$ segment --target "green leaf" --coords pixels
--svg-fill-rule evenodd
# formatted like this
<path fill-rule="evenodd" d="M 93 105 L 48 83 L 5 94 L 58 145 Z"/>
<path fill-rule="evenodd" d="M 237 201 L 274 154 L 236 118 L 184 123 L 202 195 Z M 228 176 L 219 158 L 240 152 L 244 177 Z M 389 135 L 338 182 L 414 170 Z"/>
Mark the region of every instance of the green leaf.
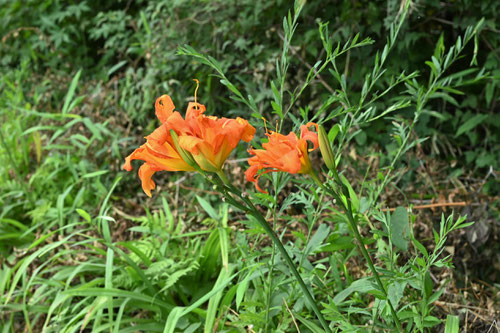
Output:
<path fill-rule="evenodd" d="M 247 290 L 251 275 L 257 266 L 252 269 L 252 270 L 245 278 L 242 282 L 238 284 L 236 294 L 236 309 L 238 310 L 240 306 L 244 296 Z"/>
<path fill-rule="evenodd" d="M 471 130 L 480 124 L 489 117 L 485 114 L 478 114 L 473 116 L 473 117 L 469 119 L 459 127 L 455 136 L 456 137 L 460 136 L 462 134 Z"/>
<path fill-rule="evenodd" d="M 412 236 L 412 240 L 413 244 L 418 251 L 422 254 L 423 254 L 426 259 L 430 258 L 429 257 L 428 251 L 426 249 L 421 243 Z"/>
<path fill-rule="evenodd" d="M 424 319 L 423 327 L 433 327 L 441 323 L 441 320 L 434 316 L 426 316 Z"/>
<path fill-rule="evenodd" d="M 332 127 L 328 133 L 328 138 L 330 143 L 334 142 L 334 141 L 336 137 L 340 131 L 340 125 L 337 123 Z"/>
<path fill-rule="evenodd" d="M 325 332 L 324 329 L 319 326 L 312 321 L 303 317 L 296 313 L 293 315 L 308 328 L 311 332 L 316 333 L 321 333 Z"/>
<path fill-rule="evenodd" d="M 400 249 L 406 252 L 408 248 L 409 230 L 409 222 L 408 213 L 405 207 L 401 207 L 397 207 L 393 214 L 391 215 L 391 219 L 390 223 L 391 227 L 391 239 L 393 244 Z"/>
<path fill-rule="evenodd" d="M 168 316 L 165 327 L 164 328 L 164 333 L 173 333 L 175 330 L 178 320 L 182 317 L 184 309 L 186 309 L 183 307 L 177 307 L 172 310 Z"/>
<path fill-rule="evenodd" d="M 82 70 L 80 69 L 75 76 L 72 81 L 68 90 L 61 113 L 65 114 L 71 110 L 70 105 L 70 104 L 73 100 L 73 97 L 80 77 Z"/>
<path fill-rule="evenodd" d="M 436 98 L 440 98 L 450 103 L 455 106 L 459 107 L 460 106 L 456 99 L 454 98 L 450 95 L 446 93 L 440 92 L 434 92 L 433 94 L 428 97 L 433 99 Z"/>
<path fill-rule="evenodd" d="M 108 297 L 125 298 L 129 298 L 133 300 L 142 301 L 149 303 L 154 306 L 157 306 L 169 310 L 174 309 L 172 305 L 163 301 L 158 297 L 153 297 L 145 294 L 141 292 L 133 291 L 129 291 L 113 288 L 103 288 L 91 287 L 87 288 L 83 287 L 84 288 L 79 288 L 69 289 L 61 293 L 61 295 L 70 296 L 75 296 L 84 297 L 88 296 L 97 297 Z"/>
<path fill-rule="evenodd" d="M 241 93 L 232 83 L 225 79 L 221 79 L 220 82 L 233 92 L 236 95 L 241 98 L 243 98 Z"/>
<path fill-rule="evenodd" d="M 279 104 L 273 101 L 271 101 L 271 105 L 275 113 L 279 115 L 281 119 L 282 117 L 283 119 L 283 113 L 281 107 L 278 105 Z"/>
<path fill-rule="evenodd" d="M 315 251 L 322 250 L 321 248 L 320 250 L 321 245 L 326 238 L 327 238 L 330 231 L 330 230 L 329 226 L 325 224 L 321 224 L 314 235 L 312 236 L 307 245 L 305 251 L 304 250 L 305 255 L 309 255 L 315 252 Z"/>
<path fill-rule="evenodd" d="M 439 59 L 443 54 L 445 50 L 444 41 L 444 36 L 442 32 L 436 45 L 434 52 L 434 57 Z"/>
<path fill-rule="evenodd" d="M 388 296 L 388 298 L 396 309 L 402 297 L 403 297 L 405 288 L 406 288 L 407 282 L 394 282 L 389 285 L 387 292 Z"/>
<path fill-rule="evenodd" d="M 222 297 L 223 292 L 222 288 L 210 298 L 208 306 L 207 311 L 205 322 L 204 332 L 207 333 L 213 332 L 216 319 L 220 301 Z M 233 271 L 235 267 L 231 266 L 230 268 L 223 268 L 220 272 L 219 276 L 214 286 L 214 289 L 218 287 L 222 284 L 225 283 L 228 278 Z"/>
<path fill-rule="evenodd" d="M 91 222 L 91 218 L 90 214 L 88 214 L 85 210 L 77 208 L 76 211 L 76 212 L 88 222 L 90 223 Z"/>
<path fill-rule="evenodd" d="M 359 200 L 355 192 L 347 179 L 342 175 L 340 175 L 341 180 L 343 184 L 347 187 L 349 193 L 349 197 L 351 201 L 353 210 L 358 213 L 360 206 Z M 337 162 L 336 165 L 338 165 Z"/>
<path fill-rule="evenodd" d="M 458 333 L 459 331 L 459 317 L 454 315 L 447 315 L 444 333 Z"/>
<path fill-rule="evenodd" d="M 128 61 L 124 60 L 122 61 L 121 61 L 109 69 L 107 73 L 108 76 L 112 75 L 114 73 L 126 64 L 128 63 L 126 62 Z"/>
<path fill-rule="evenodd" d="M 164 333 L 173 333 L 177 324 L 178 320 L 183 316 L 191 312 L 195 309 L 199 307 L 208 300 L 214 295 L 225 288 L 230 281 L 240 273 L 237 273 L 222 281 L 217 281 L 212 290 L 200 298 L 195 302 L 188 307 L 175 307 L 170 313 L 167 319 L 164 329 Z"/>
<path fill-rule="evenodd" d="M 88 173 L 82 176 L 82 178 L 91 178 L 96 177 L 107 173 L 111 170 L 99 170 L 94 172 Z"/>
<path fill-rule="evenodd" d="M 354 248 L 356 245 L 351 236 L 344 236 L 332 235 L 328 240 L 328 244 L 323 247 L 322 246 L 322 251 L 336 252 L 336 251 Z"/>
<path fill-rule="evenodd" d="M 424 294 L 427 299 L 428 299 L 431 297 L 433 290 L 433 283 L 429 272 L 427 271 L 424 276 Z"/>
<path fill-rule="evenodd" d="M 205 211 L 210 217 L 216 221 L 220 220 L 219 219 L 219 216 L 209 202 L 202 198 L 198 196 L 196 196 L 197 199 L 199 203 Z"/>
<path fill-rule="evenodd" d="M 378 289 L 376 285 L 371 281 L 367 278 L 363 278 L 353 282 L 349 287 L 345 289 L 340 292 L 334 297 L 333 301 L 336 305 L 344 301 L 350 294 L 354 292 L 365 293 L 373 291 L 378 291 Z"/>
<path fill-rule="evenodd" d="M 151 30 L 148 23 L 147 24 L 147 20 L 143 11 L 140 11 L 140 13 L 141 21 L 148 36 L 152 35 L 151 34 Z"/>
<path fill-rule="evenodd" d="M 110 247 L 107 250 L 106 262 L 105 279 L 105 289 L 113 289 L 113 280 L 114 252 Z M 113 297 L 109 296 L 108 298 L 104 297 L 104 301 L 107 303 L 109 320 L 111 326 L 114 326 L 114 322 Z"/>
<path fill-rule="evenodd" d="M 496 86 L 492 83 L 494 82 L 491 82 L 487 84 L 485 90 L 485 96 L 486 104 L 489 106 L 491 103 L 495 87 Z"/>
<path fill-rule="evenodd" d="M 433 303 L 439 299 L 444 291 L 444 288 L 439 289 L 436 293 L 432 294 L 427 301 L 427 302 L 429 305 Z"/>
<path fill-rule="evenodd" d="M 230 243 L 229 245 L 228 231 L 227 224 L 226 222 L 226 226 L 220 227 L 218 227 L 219 235 L 220 247 L 221 251 L 222 263 L 226 270 L 228 269 L 229 263 L 228 256 L 229 258 L 229 251 Z M 227 206 L 226 204 L 224 214 L 225 218 L 224 218 L 227 222 Z"/>

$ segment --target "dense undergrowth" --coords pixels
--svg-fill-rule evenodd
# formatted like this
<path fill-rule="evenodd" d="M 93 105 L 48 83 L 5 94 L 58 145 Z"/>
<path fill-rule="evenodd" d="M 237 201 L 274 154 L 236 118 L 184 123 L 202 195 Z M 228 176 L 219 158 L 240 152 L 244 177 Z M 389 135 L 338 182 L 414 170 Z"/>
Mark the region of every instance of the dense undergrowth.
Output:
<path fill-rule="evenodd" d="M 387 1 L 382 5 L 369 1 L 314 1 L 291 3 L 287 1 L 76 1 L 12 1 L 0 4 L 0 140 L 0 327 L 3 332 L 267 332 L 322 332 L 321 324 L 283 259 L 255 219 L 223 201 L 212 184 L 198 173 L 157 173 L 157 187 L 151 200 L 142 192 L 137 175 L 120 170 L 124 160 L 157 126 L 153 101 L 162 94 L 169 94 L 181 111 L 193 97 L 193 77 L 201 80 L 198 96 L 210 115 L 247 118 L 258 130 L 252 145 L 260 147 L 265 125 L 287 133 L 312 120 L 329 130 L 339 170 L 347 185 L 360 232 L 387 289 L 387 297 L 381 293 L 351 233 L 346 212 L 309 178 L 282 173 L 261 177 L 271 194 L 258 194 L 244 179 L 248 146 L 240 144 L 223 169 L 233 184 L 251 197 L 282 240 L 330 326 L 335 331 L 398 331 L 386 299 L 394 305 L 405 331 L 489 331 L 498 319 L 498 226 L 500 139 L 499 89 L 500 41 L 497 24 L 500 5 L 496 2 Z M 332 177 L 318 152 L 311 152 L 312 164 L 326 185 Z"/>

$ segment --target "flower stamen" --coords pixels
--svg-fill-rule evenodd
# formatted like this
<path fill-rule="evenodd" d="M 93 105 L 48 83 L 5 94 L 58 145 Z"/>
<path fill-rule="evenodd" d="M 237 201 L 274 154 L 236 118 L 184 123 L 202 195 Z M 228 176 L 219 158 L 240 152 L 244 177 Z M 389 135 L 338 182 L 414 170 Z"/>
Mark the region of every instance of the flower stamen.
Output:
<path fill-rule="evenodd" d="M 264 125 L 266 133 L 266 134 L 270 132 L 267 127 L 267 122 L 265 118 L 263 117 L 260 118 L 264 121 Z"/>
<path fill-rule="evenodd" d="M 199 86 L 199 80 L 195 79 L 192 80 L 196 82 L 196 86 L 194 94 L 195 109 L 198 110 L 199 110 L 198 104 L 197 101 L 197 93 Z"/>

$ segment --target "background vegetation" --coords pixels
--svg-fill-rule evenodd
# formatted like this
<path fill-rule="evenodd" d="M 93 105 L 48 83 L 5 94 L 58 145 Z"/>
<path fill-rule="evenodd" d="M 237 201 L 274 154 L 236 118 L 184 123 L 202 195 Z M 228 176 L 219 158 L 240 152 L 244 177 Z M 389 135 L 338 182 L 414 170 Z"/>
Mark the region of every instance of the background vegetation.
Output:
<path fill-rule="evenodd" d="M 200 80 L 199 98 L 211 115 L 244 117 L 261 129 L 263 116 L 272 124 L 280 119 L 284 133 L 297 128 L 297 124 L 315 118 L 329 128 L 338 123 L 350 130 L 340 135 L 338 153 L 346 176 L 363 201 L 381 209 L 414 205 L 409 217 L 413 236 L 430 252 L 439 248 L 432 229 L 441 230 L 452 210 L 465 216 L 476 224 L 449 234 L 435 260 L 444 260 L 420 277 L 419 283 L 407 279 L 415 256 L 424 255 L 417 244 L 392 254 L 381 243 L 387 236 L 387 214 L 368 214 L 364 234 L 381 265 L 400 263 L 399 281 L 392 294 L 411 320 L 406 329 L 441 330 L 447 318 L 470 331 L 487 331 L 498 318 L 499 225 L 500 113 L 500 64 L 499 3 L 495 1 L 412 1 L 396 39 L 392 42 L 390 28 L 401 17 L 406 1 L 306 1 L 290 44 L 283 19 L 293 7 L 289 1 L 102 1 L 14 0 L 0 3 L 0 144 L 0 327 L 3 332 L 74 332 L 235 331 L 317 331 L 317 322 L 269 241 L 253 221 L 222 203 L 212 187 L 197 174 L 165 173 L 156 176 L 158 189 L 152 199 L 145 197 L 135 173 L 126 174 L 120 169 L 125 157 L 157 126 L 152 104 L 162 93 L 171 95 L 179 111 L 184 109 L 194 92 L 192 77 Z M 339 330 L 370 330 L 380 316 L 373 290 L 351 283 L 369 274 L 335 209 L 317 204 L 322 200 L 305 182 L 297 181 L 293 186 L 272 178 L 274 184 L 283 184 L 273 197 L 259 199 L 274 213 L 269 216 L 309 282 L 325 294 L 320 299 L 327 319 L 339 322 Z M 377 59 L 383 58 L 378 80 L 372 80 L 372 91 L 388 92 L 370 105 L 381 112 L 406 101 L 418 100 L 419 91 L 441 73 L 440 62 L 452 46 L 463 51 L 446 71 L 445 88 L 433 91 L 415 122 L 415 107 L 398 108 L 395 112 L 370 120 L 346 116 L 334 117 L 345 93 L 353 101 L 362 101 L 364 87 Z M 283 48 L 288 45 L 287 74 L 282 90 L 290 91 L 309 83 L 297 100 L 282 95 L 283 107 L 294 104 L 282 118 L 270 81 L 277 86 Z M 326 55 L 323 36 L 327 22 L 331 45 L 351 43 L 336 63 L 338 70 L 326 69 L 308 83 L 309 74 Z M 243 181 L 245 148 L 242 144 L 225 167 L 234 184 L 254 190 Z M 468 44 L 458 45 L 458 39 L 484 18 L 481 28 Z M 251 109 L 233 94 L 228 85 L 254 97 Z M 220 80 L 202 55 L 213 57 L 228 80 Z M 392 166 L 405 134 L 413 144 Z M 377 197 L 376 184 L 385 181 L 387 169 L 397 170 Z M 417 207 L 435 204 L 431 210 Z M 391 47 L 384 58 L 384 45 Z M 448 204 L 465 202 L 456 208 Z"/>

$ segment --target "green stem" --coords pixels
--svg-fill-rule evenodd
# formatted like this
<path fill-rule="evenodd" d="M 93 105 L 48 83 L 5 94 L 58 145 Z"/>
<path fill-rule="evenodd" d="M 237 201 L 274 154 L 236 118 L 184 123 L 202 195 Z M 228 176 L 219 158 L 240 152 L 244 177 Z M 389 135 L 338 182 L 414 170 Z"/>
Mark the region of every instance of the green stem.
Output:
<path fill-rule="evenodd" d="M 386 299 L 391 311 L 394 320 L 399 330 L 401 329 L 401 324 L 394 308 L 391 301 L 389 300 L 387 292 L 374 265 L 372 260 L 368 252 L 365 247 L 361 236 L 358 230 L 357 224 L 353 216 L 351 202 L 349 198 L 347 200 L 348 220 L 355 236 L 358 242 L 358 246 L 366 260 L 375 278 L 380 289 L 383 293 Z"/>
<path fill-rule="evenodd" d="M 272 246 L 271 258 L 271 262 L 268 266 L 269 271 L 268 276 L 268 280 L 267 282 L 268 288 L 266 304 L 266 308 L 265 323 L 264 332 L 268 332 L 268 326 L 270 321 L 269 319 L 270 313 L 270 309 L 272 293 L 273 274 L 275 262 L 276 246 L 275 248 L 274 242 Z"/>
<path fill-rule="evenodd" d="M 227 201 L 236 207 L 242 209 L 256 218 L 258 222 L 272 240 L 273 244 L 277 247 L 303 292 L 309 304 L 315 313 L 324 329 L 326 333 L 331 333 L 329 326 L 318 307 L 313 297 L 299 273 L 296 268 L 292 260 L 281 241 L 270 225 L 249 199 L 243 195 L 241 191 L 234 187 L 227 178 L 222 170 L 216 172 L 220 179 L 225 184 L 221 184 L 222 194 L 229 200 Z M 235 200 L 229 193 L 229 191 L 237 195 L 246 205 L 243 205 Z"/>
<path fill-rule="evenodd" d="M 273 292 L 273 275 L 275 263 L 276 253 L 276 247 L 273 242 L 271 249 L 271 260 L 269 265 L 268 263 L 268 281 L 267 286 L 268 290 L 266 304 L 266 311 L 264 332 L 268 332 L 268 329 L 270 321 L 270 314 L 271 300 Z M 273 205 L 272 211 L 273 219 L 272 229 L 275 233 L 275 229 L 277 221 L 276 209 L 276 205 Z M 277 202 L 278 200 L 278 192 L 274 192 L 274 201 Z M 278 174 L 276 179 L 278 184 L 280 180 L 280 175 Z"/>
<path fill-rule="evenodd" d="M 311 176 L 316 183 L 335 198 L 339 204 L 343 204 L 348 220 L 351 229 L 357 241 L 359 248 L 368 264 L 368 265 L 374 276 L 378 286 L 383 293 L 386 300 L 390 308 L 392 316 L 399 330 L 401 329 L 401 323 L 393 306 L 391 301 L 389 300 L 387 292 L 384 286 L 369 254 L 365 247 L 362 237 L 359 232 L 357 224 L 353 214 L 351 202 L 348 191 L 344 184 L 341 181 L 337 171 L 334 169 L 333 171 L 336 182 L 342 188 L 344 196 L 346 197 L 346 204 L 333 189 L 328 189 L 321 181 L 314 171 L 311 172 Z"/>
<path fill-rule="evenodd" d="M 216 172 L 216 173 L 225 185 L 230 185 L 230 181 L 229 180 L 225 174 L 222 170 L 223 169 L 221 169 Z"/>
<path fill-rule="evenodd" d="M 299 273 L 296 268 L 295 265 L 281 241 L 262 215 L 253 206 L 253 209 L 250 209 L 249 213 L 257 219 L 259 223 L 264 229 L 266 233 L 270 236 L 273 242 L 280 252 L 282 256 L 285 260 L 295 278 L 299 284 L 309 304 L 312 308 L 321 323 L 325 332 L 331 332 L 328 324 L 324 318 L 315 301 L 313 297 Z"/>

